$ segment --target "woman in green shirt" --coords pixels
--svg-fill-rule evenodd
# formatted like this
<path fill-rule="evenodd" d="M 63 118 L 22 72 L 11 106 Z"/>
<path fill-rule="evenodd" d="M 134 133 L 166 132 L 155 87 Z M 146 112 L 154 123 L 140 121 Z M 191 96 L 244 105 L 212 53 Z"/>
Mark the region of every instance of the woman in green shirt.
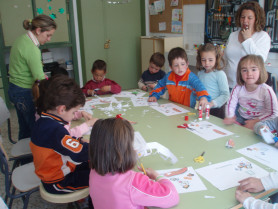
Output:
<path fill-rule="evenodd" d="M 35 122 L 35 107 L 33 101 L 32 90 L 32 86 L 35 81 L 45 79 L 41 58 L 41 54 L 39 46 L 44 44 L 50 40 L 57 27 L 57 26 L 54 20 L 48 16 L 44 15 L 40 15 L 31 20 L 23 20 L 23 26 L 27 33 L 22 35 L 15 40 L 11 49 L 9 70 L 10 78 L 10 83 L 8 92 L 10 100 L 14 105 L 17 113 L 19 126 L 19 139 L 27 138 L 31 136 L 31 131 Z"/>

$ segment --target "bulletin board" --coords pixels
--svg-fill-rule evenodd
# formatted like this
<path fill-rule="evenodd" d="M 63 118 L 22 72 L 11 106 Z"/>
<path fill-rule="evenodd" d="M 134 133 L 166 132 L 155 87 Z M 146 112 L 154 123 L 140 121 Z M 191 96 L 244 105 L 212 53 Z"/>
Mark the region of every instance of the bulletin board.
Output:
<path fill-rule="evenodd" d="M 176 0 L 178 1 L 178 5 L 176 6 L 170 6 L 172 1 L 173 0 L 164 0 L 165 2 L 165 10 L 161 12 L 160 12 L 156 15 L 149 15 L 150 25 L 150 32 L 155 33 L 171 33 L 182 34 L 183 32 L 183 21 L 182 23 L 183 15 L 182 11 L 183 7 L 183 0 Z M 172 10 L 175 9 L 181 9 L 180 21 L 181 23 L 181 31 L 177 32 L 173 31 L 172 26 L 173 25 L 172 18 Z M 165 30 L 161 30 L 161 29 L 159 26 L 159 24 L 165 24 L 166 26 Z M 151 5 L 152 4 L 158 0 L 149 0 L 149 4 Z"/>

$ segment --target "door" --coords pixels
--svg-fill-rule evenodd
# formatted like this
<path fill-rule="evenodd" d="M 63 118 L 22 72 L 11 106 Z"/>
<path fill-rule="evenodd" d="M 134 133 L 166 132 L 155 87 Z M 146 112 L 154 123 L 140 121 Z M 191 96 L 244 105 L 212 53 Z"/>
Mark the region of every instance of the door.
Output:
<path fill-rule="evenodd" d="M 137 88 L 137 83 L 140 76 L 140 47 L 141 25 L 141 0 L 131 0 L 127 3 L 119 4 L 112 4 L 105 0 L 82 0 L 79 5 L 81 9 L 79 11 L 79 25 L 81 25 L 81 31 L 80 35 L 83 48 L 82 65 L 83 63 L 83 74 L 87 76 L 83 78 L 85 83 L 92 78 L 91 69 L 93 62 L 97 59 L 104 59 L 107 63 L 107 75 L 106 77 L 115 81 L 121 85 L 123 89 Z M 110 39 L 109 48 L 105 49 L 104 44 Z"/>

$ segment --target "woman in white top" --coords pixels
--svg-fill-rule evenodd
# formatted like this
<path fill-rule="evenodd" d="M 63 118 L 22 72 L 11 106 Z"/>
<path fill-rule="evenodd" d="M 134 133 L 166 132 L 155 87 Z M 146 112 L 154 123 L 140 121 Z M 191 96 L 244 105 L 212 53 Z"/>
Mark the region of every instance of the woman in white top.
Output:
<path fill-rule="evenodd" d="M 257 2 L 246 2 L 240 6 L 240 7 L 237 11 L 235 19 L 236 25 L 242 29 L 231 33 L 228 40 L 226 48 L 224 52 L 224 58 L 227 64 L 224 70 L 227 76 L 228 80 L 229 87 L 232 88 L 236 85 L 236 72 L 239 61 L 242 57 L 249 54 L 253 54 L 262 56 L 263 60 L 266 61 L 271 45 L 271 41 L 269 35 L 263 30 L 265 26 L 265 13 L 264 11 Z"/>

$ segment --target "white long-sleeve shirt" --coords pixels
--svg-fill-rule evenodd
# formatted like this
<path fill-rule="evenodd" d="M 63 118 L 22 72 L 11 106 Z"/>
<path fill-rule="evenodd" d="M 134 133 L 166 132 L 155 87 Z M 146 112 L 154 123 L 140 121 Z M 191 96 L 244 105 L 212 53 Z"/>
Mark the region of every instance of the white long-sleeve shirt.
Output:
<path fill-rule="evenodd" d="M 266 61 L 270 48 L 271 44 L 271 40 L 269 36 L 265 31 L 255 32 L 252 36 L 252 37 L 248 39 L 241 43 L 238 40 L 238 36 L 240 31 L 239 30 L 230 34 L 224 53 L 224 59 L 226 60 L 226 64 L 227 64 L 224 70 L 227 76 L 228 80 L 229 87 L 232 88 L 237 84 L 236 81 L 236 75 L 237 67 L 239 62 L 242 57 L 249 54 L 253 54 L 262 56 L 263 60 Z"/>
<path fill-rule="evenodd" d="M 226 117 L 230 118 L 234 116 L 236 110 L 237 104 L 239 104 L 238 113 L 244 118 L 248 120 L 251 119 L 259 119 L 262 121 L 272 119 L 278 116 L 278 107 L 277 98 L 274 92 L 271 87 L 266 84 L 260 84 L 255 91 L 249 92 L 246 90 L 245 86 L 241 86 L 237 85 L 234 88 L 231 93 L 230 99 L 228 100 L 226 113 Z"/>
<path fill-rule="evenodd" d="M 255 199 L 254 197 L 248 197 L 243 203 L 243 207 L 246 209 L 278 209 L 278 204 L 271 204 L 266 202 L 259 199 Z M 266 191 L 271 189 L 278 188 L 278 174 L 277 172 L 273 172 L 269 174 L 271 175 L 262 178 L 261 181 Z"/>

